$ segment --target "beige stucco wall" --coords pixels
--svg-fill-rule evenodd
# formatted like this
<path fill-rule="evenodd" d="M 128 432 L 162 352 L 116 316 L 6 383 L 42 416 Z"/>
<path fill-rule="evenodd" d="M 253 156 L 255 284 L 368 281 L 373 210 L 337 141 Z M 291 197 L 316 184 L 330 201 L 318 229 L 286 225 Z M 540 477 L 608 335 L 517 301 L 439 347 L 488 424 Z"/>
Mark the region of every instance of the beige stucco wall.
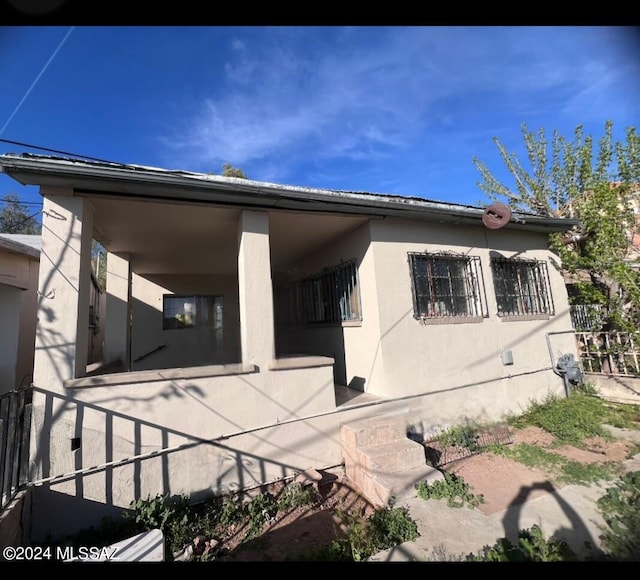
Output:
<path fill-rule="evenodd" d="M 86 371 L 88 356 L 89 289 L 91 282 L 91 246 L 93 230 L 93 209 L 88 201 L 68 194 L 54 197 L 44 197 L 43 209 L 42 243 L 38 285 L 38 321 L 36 333 L 33 383 L 38 386 L 61 392 L 64 379 L 83 375 Z"/>
<path fill-rule="evenodd" d="M 173 362 L 168 355 L 174 346 L 182 366 L 216 362 L 201 356 L 210 344 L 200 336 L 190 342 L 187 331 L 176 332 L 174 341 L 157 355 L 167 355 L 151 377 L 144 372 L 105 375 L 112 385 L 75 389 L 68 384 L 85 374 L 88 334 L 81 324 L 88 312 L 88 273 L 84 266 L 90 247 L 93 214 L 91 205 L 85 200 L 62 192 L 45 200 L 44 266 L 40 270 L 41 320 L 38 330 L 31 449 L 31 476 L 34 486 L 33 541 L 98 523 L 105 512 L 155 493 L 188 493 L 244 487 L 309 467 L 340 463 L 339 432 L 335 422 L 324 432 L 321 417 L 336 410 L 331 360 L 274 360 L 272 316 L 265 312 L 272 307 L 270 268 L 261 260 L 259 269 L 253 267 L 255 255 L 264 257 L 269 251 L 268 219 L 264 212 L 248 212 L 238 224 L 238 252 L 239 272 L 236 280 L 226 277 L 131 275 L 132 359 L 163 343 L 161 302 L 163 292 L 221 292 L 225 297 L 225 357 L 237 361 L 241 349 L 243 368 L 251 370 L 237 372 L 221 366 L 204 375 L 164 369 Z M 106 323 L 109 328 L 111 312 L 116 314 L 120 340 L 108 333 L 108 352 L 122 356 L 127 316 L 123 307 L 128 287 L 128 256 L 121 255 L 121 262 L 108 260 L 110 277 L 120 281 L 114 309 L 107 309 Z M 101 468 L 103 464 L 176 447 L 169 455 L 129 461 L 124 465 Z M 218 446 L 201 442 L 222 437 Z M 76 476 L 72 473 L 89 469 L 91 473 Z M 89 385 L 100 378 L 86 377 Z"/>
<path fill-rule="evenodd" d="M 18 351 L 18 339 L 20 327 L 20 318 L 21 290 L 4 284 L 0 284 L 0 319 L 2 323 L 0 327 L 0 394 L 15 389 L 16 377 L 16 366 Z"/>
<path fill-rule="evenodd" d="M 2 323 L 0 330 L 0 393 L 31 383 L 33 370 L 34 348 L 37 313 L 37 289 L 39 266 L 39 260 L 25 254 L 4 252 L 0 248 L 0 319 Z"/>
<path fill-rule="evenodd" d="M 533 233 L 513 233 L 506 229 L 492 230 L 389 220 L 371 223 L 380 321 L 380 355 L 384 362 L 384 373 L 369 380 L 369 392 L 384 397 L 400 396 L 422 393 L 433 395 L 430 414 L 434 419 L 475 414 L 487 416 L 517 410 L 531 399 L 545 396 L 549 389 L 557 393 L 564 388 L 562 380 L 550 370 L 552 366 L 549 341 L 556 360 L 560 352 L 576 354 L 565 286 L 557 266 L 559 260 L 548 251 L 546 236 Z M 486 292 L 489 316 L 478 323 L 450 324 L 424 324 L 414 318 L 408 252 L 452 251 L 480 257 Z M 547 261 L 556 314 L 547 320 L 505 321 L 498 317 L 489 260 L 491 251 L 497 251 L 506 257 L 525 257 Z M 512 351 L 513 365 L 502 364 L 503 351 Z M 548 334 L 563 331 L 568 334 Z"/>
<path fill-rule="evenodd" d="M 128 364 L 128 357 L 130 342 L 130 333 L 128 299 L 131 276 L 130 267 L 130 258 L 128 254 L 108 252 L 107 257 L 106 294 L 105 298 L 104 337 L 103 358 L 105 363 L 113 363 L 117 361 L 124 365 Z"/>
<path fill-rule="evenodd" d="M 25 289 L 32 285 L 32 276 L 29 262 L 35 259 L 25 254 L 18 253 L 0 248 L 0 283 L 18 288 Z M 37 270 L 37 259 L 35 265 Z"/>
<path fill-rule="evenodd" d="M 180 494 L 223 493 L 282 478 L 310 467 L 323 467 L 340 464 L 339 423 L 335 414 L 335 399 L 330 360 L 318 366 L 227 375 L 164 380 L 160 369 L 157 379 L 113 386 L 66 389 L 62 395 L 36 389 L 33 405 L 35 453 L 32 457 L 31 481 L 59 476 L 164 449 L 175 449 L 163 457 L 153 457 L 110 468 L 97 469 L 95 473 L 35 488 L 33 536 L 41 539 L 87 525 L 95 515 L 92 510 L 62 510 L 62 505 L 82 505 L 125 508 L 135 499 L 159 493 Z M 79 449 L 72 449 L 73 438 L 79 438 Z M 202 441 L 217 440 L 215 444 Z"/>
<path fill-rule="evenodd" d="M 132 327 L 131 336 L 132 370 L 194 366 L 206 364 L 228 364 L 240 362 L 239 314 L 238 309 L 238 285 L 236 277 L 224 275 L 132 275 Z M 186 294 L 219 295 L 223 296 L 223 327 L 221 331 L 212 327 L 163 330 L 163 298 L 164 294 Z M 136 358 L 151 352 L 159 346 L 165 347 L 136 363 Z"/>
<path fill-rule="evenodd" d="M 319 272 L 324 269 L 355 259 L 358 269 L 358 278 L 360 286 L 362 321 L 343 324 L 321 324 L 297 326 L 288 338 L 290 344 L 288 352 L 303 352 L 333 357 L 337 360 L 334 376 L 337 383 L 351 386 L 358 390 L 369 391 L 369 383 L 374 376 L 382 376 L 383 360 L 379 355 L 379 343 L 380 329 L 379 325 L 377 283 L 371 244 L 370 224 L 367 223 L 300 261 L 296 273 L 297 280 Z"/>
<path fill-rule="evenodd" d="M 575 353 L 567 297 L 557 258 L 548 249 L 547 237 L 542 234 L 487 229 L 482 227 L 462 227 L 388 218 L 384 220 L 374 220 L 302 260 L 297 276 L 302 277 L 353 258 L 357 259 L 363 319 L 359 325 L 308 325 L 291 334 L 291 347 L 337 358 L 335 379 L 381 397 L 388 398 L 428 394 L 438 410 L 433 420 L 450 420 L 453 415 L 465 416 L 475 413 L 488 415 L 515 411 L 526 406 L 530 399 L 544 397 L 549 390 L 560 392 L 564 387 L 563 380 L 551 370 L 560 354 Z M 414 318 L 408 253 L 427 251 L 468 253 L 481 258 L 489 316 L 480 322 L 460 324 L 423 324 Z M 505 321 L 498 317 L 489 258 L 496 251 L 507 257 L 517 256 L 543 260 L 547 263 L 556 314 L 547 320 Z M 503 365 L 502 354 L 511 352 L 513 364 Z M 456 393 L 465 404 L 461 405 Z"/>
<path fill-rule="evenodd" d="M 553 338 L 554 352 L 566 352 L 563 335 L 548 335 L 571 328 L 561 277 L 548 263 L 557 315 L 546 321 L 504 322 L 497 318 L 488 266 L 489 248 L 549 260 L 545 236 L 492 232 L 479 228 L 457 228 L 388 219 L 373 221 L 301 261 L 308 273 L 354 258 L 358 261 L 363 320 L 358 326 L 307 329 L 284 340 L 290 351 L 325 354 L 338 329 L 345 381 L 359 383 L 369 393 L 381 397 L 379 404 L 354 409 L 336 408 L 332 366 L 326 363 L 273 370 L 273 314 L 261 315 L 271 308 L 271 273 L 262 259 L 258 269 L 252 268 L 255 256 L 269 256 L 269 220 L 262 212 L 251 212 L 238 224 L 238 277 L 132 276 L 132 359 L 166 342 L 162 329 L 162 294 L 166 292 L 221 292 L 225 297 L 224 362 L 241 362 L 241 370 L 200 375 L 172 370 L 171 352 L 193 355 L 192 359 L 180 357 L 180 365 L 212 362 L 180 330 L 171 345 L 147 360 L 158 372 L 150 374 L 112 376 L 107 387 L 87 377 L 89 387 L 77 388 L 67 380 L 80 377 L 86 340 L 78 320 L 86 320 L 88 299 L 79 290 L 88 279 L 84 265 L 90 244 L 91 206 L 81 198 L 63 197 L 45 201 L 46 232 L 42 242 L 48 258 L 40 273 L 41 313 L 36 371 L 32 449 L 32 479 L 41 483 L 34 488 L 33 542 L 95 524 L 110 510 L 157 493 L 195 494 L 249 487 L 312 467 L 321 469 L 341 464 L 340 427 L 345 422 L 386 413 L 402 413 L 433 426 L 463 418 L 499 418 L 551 390 L 562 391 L 562 380 L 553 373 L 546 338 Z M 413 318 L 407 252 L 429 249 L 467 250 L 482 257 L 490 317 L 477 324 L 425 326 Z M 119 341 L 109 343 L 110 352 L 122 352 L 126 318 L 122 310 L 128 268 L 125 258 L 117 269 L 121 280 L 118 314 Z M 506 349 L 513 351 L 514 365 L 504 367 L 499 354 Z M 144 456 L 162 449 L 171 451 L 158 456 Z M 47 212 L 62 216 L 48 221 Z M 73 473 L 92 468 L 87 475 Z M 105 463 L 128 460 L 109 467 Z"/>

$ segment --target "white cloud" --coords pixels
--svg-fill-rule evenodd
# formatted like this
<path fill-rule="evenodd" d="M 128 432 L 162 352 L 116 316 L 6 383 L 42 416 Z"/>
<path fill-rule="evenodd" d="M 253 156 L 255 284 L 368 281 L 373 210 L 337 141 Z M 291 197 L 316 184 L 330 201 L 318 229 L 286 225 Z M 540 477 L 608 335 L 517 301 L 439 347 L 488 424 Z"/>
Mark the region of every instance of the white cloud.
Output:
<path fill-rule="evenodd" d="M 604 60 L 601 35 L 590 29 L 533 27 L 459 28 L 419 27 L 393 28 L 306 29 L 308 28 L 245 29 L 232 43 L 224 67 L 226 78 L 216 80 L 217 92 L 195 107 L 196 112 L 172 141 L 192 164 L 215 166 L 226 160 L 240 167 L 260 159 L 272 166 L 295 162 L 299 157 L 311 154 L 316 158 L 378 159 L 412 144 L 423 132 L 446 121 L 448 126 L 469 132 L 469 127 L 459 127 L 471 113 L 477 116 L 508 110 L 525 115 L 547 109 L 559 111 L 585 101 L 586 96 L 597 101 L 600 88 L 608 89 L 607 75 L 617 75 Z M 600 38 L 600 46 L 589 45 Z"/>

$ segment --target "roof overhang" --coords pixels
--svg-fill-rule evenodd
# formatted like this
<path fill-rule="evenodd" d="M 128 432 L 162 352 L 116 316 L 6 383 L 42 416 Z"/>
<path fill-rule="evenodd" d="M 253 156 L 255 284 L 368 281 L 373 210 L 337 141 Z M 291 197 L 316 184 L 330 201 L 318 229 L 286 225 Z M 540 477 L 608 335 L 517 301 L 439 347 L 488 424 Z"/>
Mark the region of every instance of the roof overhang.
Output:
<path fill-rule="evenodd" d="M 22 254 L 39 260 L 40 256 L 40 250 L 33 246 L 22 242 L 16 237 L 6 234 L 0 234 L 0 248 L 8 252 Z"/>
<path fill-rule="evenodd" d="M 294 211 L 306 211 L 386 217 L 395 217 L 454 224 L 482 226 L 483 208 L 471 206 L 437 202 L 420 198 L 386 194 L 342 191 L 283 185 L 237 178 L 149 167 L 26 154 L 6 154 L 0 156 L 0 171 L 24 185 L 30 185 L 69 188 L 80 194 L 128 197 L 128 199 L 209 203 L 248 209 L 278 209 Z M 511 219 L 504 228 L 548 233 L 569 231 L 578 221 L 513 212 Z"/>

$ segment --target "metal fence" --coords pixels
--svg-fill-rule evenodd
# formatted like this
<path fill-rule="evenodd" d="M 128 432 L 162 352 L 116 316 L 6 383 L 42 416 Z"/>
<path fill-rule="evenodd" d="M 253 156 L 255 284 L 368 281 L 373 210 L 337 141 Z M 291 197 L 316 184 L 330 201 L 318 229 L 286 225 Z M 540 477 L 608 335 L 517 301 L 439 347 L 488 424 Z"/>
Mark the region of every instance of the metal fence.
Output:
<path fill-rule="evenodd" d="M 598 304 L 577 304 L 570 307 L 570 313 L 573 326 L 578 332 L 597 331 L 602 330 L 605 314 L 605 306 Z"/>
<path fill-rule="evenodd" d="M 29 445 L 29 436 L 31 421 L 32 388 L 23 388 L 0 395 L 0 511 L 11 502 L 27 481 L 28 477 Z"/>
<path fill-rule="evenodd" d="M 575 334 L 580 361 L 585 372 L 640 377 L 640 344 L 638 335 L 628 332 L 606 331 L 598 332 L 576 332 Z"/>

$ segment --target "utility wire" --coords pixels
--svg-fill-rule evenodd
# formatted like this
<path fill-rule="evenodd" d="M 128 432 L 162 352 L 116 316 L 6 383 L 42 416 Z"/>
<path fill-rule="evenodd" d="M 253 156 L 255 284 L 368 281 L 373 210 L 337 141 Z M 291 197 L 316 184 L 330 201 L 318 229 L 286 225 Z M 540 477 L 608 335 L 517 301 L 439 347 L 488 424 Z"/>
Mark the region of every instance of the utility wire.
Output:
<path fill-rule="evenodd" d="M 39 80 L 51 63 L 75 27 L 71 27 L 62 40 L 51 56 L 35 79 L 4 125 L 0 131 L 0 135 L 2 134 L 31 92 Z"/>
<path fill-rule="evenodd" d="M 9 204 L 24 205 L 42 205 L 43 203 L 42 201 L 38 202 L 28 201 L 23 201 L 19 199 L 15 200 L 12 200 L 0 199 L 0 204 L 4 204 L 9 205 Z"/>
<path fill-rule="evenodd" d="M 28 216 L 16 224 L 12 224 L 12 228 L 17 228 L 28 222 L 33 219 L 37 215 L 44 212 L 42 211 L 44 210 L 39 210 L 33 214 Z M 4 232 L 2 233 L 6 233 L 8 232 Z"/>
<path fill-rule="evenodd" d="M 112 161 L 111 161 L 93 157 L 59 150 L 43 147 L 22 142 L 9 140 L 0 138 L 0 142 L 2 142 L 40 150 L 64 155 L 74 157 L 91 160 L 104 163 L 122 165 L 124 164 Z"/>

